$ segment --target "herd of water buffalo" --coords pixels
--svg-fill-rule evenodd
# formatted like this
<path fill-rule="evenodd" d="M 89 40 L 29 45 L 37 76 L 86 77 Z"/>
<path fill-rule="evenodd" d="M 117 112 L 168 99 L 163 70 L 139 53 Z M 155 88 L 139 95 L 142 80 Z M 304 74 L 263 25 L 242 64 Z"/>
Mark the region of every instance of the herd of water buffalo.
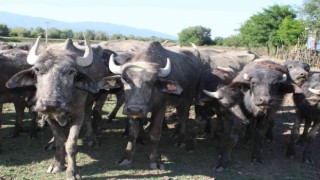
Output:
<path fill-rule="evenodd" d="M 63 43 L 47 44 L 40 44 L 40 36 L 32 46 L 11 47 L 5 46 L 0 46 L 0 95 L 1 113 L 3 103 L 13 102 L 16 112 L 16 124 L 11 136 L 18 136 L 24 129 L 22 122 L 25 107 L 29 108 L 32 118 L 30 137 L 35 137 L 37 133 L 37 122 L 39 118 L 50 126 L 53 136 L 46 147 L 55 147 L 55 154 L 52 162 L 47 170 L 48 174 L 64 171 L 67 156 L 66 179 L 81 179 L 76 163 L 77 142 L 80 131 L 84 131 L 87 144 L 91 146 L 98 142 L 95 136 L 102 118 L 102 107 L 109 93 L 115 94 L 117 98 L 117 104 L 107 118 L 111 121 L 123 103 L 123 114 L 127 115 L 128 123 L 126 129 L 128 136 L 128 143 L 118 165 L 125 166 L 131 164 L 135 151 L 137 142 L 141 140 L 142 133 L 147 132 L 150 136 L 152 147 L 150 158 L 150 168 L 155 169 L 164 169 L 159 146 L 162 128 L 165 121 L 165 114 L 168 107 L 175 107 L 178 120 L 176 146 L 183 146 L 194 141 L 188 141 L 197 136 L 187 134 L 190 107 L 194 105 L 196 116 L 195 121 L 209 123 L 211 118 L 216 115 L 215 126 L 209 126 L 219 139 L 219 155 L 215 170 L 220 172 L 227 166 L 232 149 L 240 138 L 252 139 L 254 143 L 252 151 L 252 160 L 259 163 L 263 163 L 263 147 L 265 140 L 273 138 L 273 117 L 281 105 L 285 95 L 292 92 L 297 117 L 291 130 L 291 137 L 288 144 L 286 154 L 289 158 L 295 155 L 295 145 L 304 143 L 303 162 L 312 162 L 311 148 L 320 125 L 320 73 L 311 71 L 309 65 L 299 60 L 287 60 L 282 64 L 266 59 L 258 59 L 257 55 L 247 51 L 219 51 L 211 49 L 199 49 L 192 44 L 194 48 L 186 48 L 171 46 L 157 42 L 144 43 L 135 41 L 125 44 L 121 41 L 109 42 L 91 45 L 86 39 L 83 45 L 75 44 L 69 38 Z M 300 136 L 300 123 L 305 123 L 303 132 Z M 148 127 L 144 128 L 143 123 L 146 119 L 150 120 Z"/>

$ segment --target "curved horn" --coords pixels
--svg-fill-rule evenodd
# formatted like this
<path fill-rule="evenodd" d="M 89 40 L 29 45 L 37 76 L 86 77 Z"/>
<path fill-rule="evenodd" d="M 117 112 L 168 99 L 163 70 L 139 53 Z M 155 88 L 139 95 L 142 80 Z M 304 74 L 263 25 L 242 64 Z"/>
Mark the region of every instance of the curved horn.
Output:
<path fill-rule="evenodd" d="M 222 67 L 218 66 L 217 69 L 218 69 L 232 73 L 234 73 L 234 70 L 232 68 L 226 67 Z"/>
<path fill-rule="evenodd" d="M 205 90 L 203 90 L 204 93 L 209 96 L 214 98 L 219 99 L 220 94 L 218 93 L 220 92 L 215 91 L 217 92 L 212 92 Z"/>
<path fill-rule="evenodd" d="M 114 55 L 113 53 L 110 57 L 109 62 L 109 68 L 112 73 L 117 74 L 122 74 L 121 66 L 115 64 L 114 59 Z"/>
<path fill-rule="evenodd" d="M 169 75 L 171 71 L 171 62 L 169 58 L 167 58 L 167 62 L 165 67 L 164 68 L 160 68 L 159 76 L 161 77 L 165 77 Z"/>
<path fill-rule="evenodd" d="M 282 79 L 282 81 L 286 81 L 287 79 L 287 75 L 285 74 L 283 74 Z"/>
<path fill-rule="evenodd" d="M 192 49 L 198 50 L 198 48 L 194 43 L 190 42 L 188 43 L 192 45 L 191 46 L 194 48 Z"/>
<path fill-rule="evenodd" d="M 27 57 L 27 62 L 31 65 L 33 65 L 38 61 L 39 57 L 37 54 L 38 49 L 41 36 L 38 36 L 38 37 L 35 43 L 32 47 Z"/>
<path fill-rule="evenodd" d="M 79 66 L 84 66 L 82 67 L 88 66 L 92 63 L 93 59 L 93 52 L 91 47 L 90 44 L 86 38 L 87 37 L 84 37 L 85 43 L 85 52 L 83 57 L 78 57 L 77 56 L 76 61 Z"/>
<path fill-rule="evenodd" d="M 317 95 L 320 95 L 320 89 L 316 89 L 310 88 L 308 90 L 313 93 Z"/>

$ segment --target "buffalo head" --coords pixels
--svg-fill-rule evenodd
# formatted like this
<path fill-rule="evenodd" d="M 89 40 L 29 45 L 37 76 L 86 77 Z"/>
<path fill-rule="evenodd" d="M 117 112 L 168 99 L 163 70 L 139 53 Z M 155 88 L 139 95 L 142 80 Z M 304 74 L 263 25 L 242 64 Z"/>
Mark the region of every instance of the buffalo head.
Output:
<path fill-rule="evenodd" d="M 35 106 L 35 110 L 42 113 L 51 114 L 54 119 L 67 119 L 68 118 L 58 118 L 66 115 L 66 113 L 70 112 L 72 107 L 74 108 L 74 102 L 76 98 L 76 91 L 81 90 L 93 92 L 97 91 L 95 83 L 91 77 L 85 73 L 85 68 L 91 64 L 93 60 L 93 53 L 89 43 L 85 38 L 86 45 L 86 49 L 83 56 L 79 56 L 76 52 L 67 48 L 62 48 L 55 46 L 49 47 L 46 49 L 42 48 L 39 52 L 40 36 L 29 52 L 27 59 L 28 63 L 33 65 L 33 67 L 27 70 L 22 71 L 12 77 L 6 84 L 7 88 L 12 88 L 26 86 L 35 86 L 37 90 L 35 98 L 36 102 Z M 66 120 L 59 122 L 61 126 L 66 124 Z M 66 44 L 73 43 L 70 41 L 66 41 Z"/>

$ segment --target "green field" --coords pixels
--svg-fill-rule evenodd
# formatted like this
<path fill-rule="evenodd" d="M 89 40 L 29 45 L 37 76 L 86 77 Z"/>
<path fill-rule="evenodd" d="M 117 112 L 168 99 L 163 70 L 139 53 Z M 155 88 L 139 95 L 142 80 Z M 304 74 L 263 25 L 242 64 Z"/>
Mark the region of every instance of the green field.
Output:
<path fill-rule="evenodd" d="M 299 179 L 320 179 L 320 157 L 319 153 L 320 143 L 318 137 L 314 150 L 314 157 L 315 163 L 311 164 L 301 164 L 301 148 L 298 148 L 298 155 L 293 159 L 286 159 L 284 155 L 285 153 L 285 144 L 289 141 L 289 137 L 287 133 L 290 123 L 294 117 L 291 106 L 285 105 L 277 115 L 276 119 L 275 134 L 275 142 L 265 144 L 265 165 L 255 164 L 250 161 L 252 142 L 246 143 L 241 142 L 235 148 L 231 156 L 229 167 L 221 173 L 214 172 L 211 168 L 217 159 L 217 140 L 211 139 L 210 137 L 198 138 L 196 150 L 193 152 L 188 152 L 184 149 L 174 147 L 174 141 L 172 137 L 173 128 L 163 132 L 160 147 L 166 167 L 165 171 L 149 170 L 149 156 L 151 147 L 149 139 L 145 145 L 138 145 L 134 161 L 130 167 L 119 167 L 116 163 L 125 148 L 127 140 L 120 138 L 125 126 L 124 116 L 119 112 L 117 118 L 114 122 L 105 124 L 105 129 L 102 134 L 98 136 L 101 146 L 90 148 L 84 144 L 81 138 L 79 142 L 77 161 L 81 174 L 84 179 L 233 179 L 290 179 L 294 180 Z M 46 170 L 55 151 L 44 151 L 43 148 L 51 137 L 51 133 L 49 127 L 44 127 L 38 134 L 38 139 L 28 139 L 28 134 L 24 133 L 20 136 L 16 138 L 8 138 L 13 128 L 14 120 L 14 107 L 10 104 L 5 104 L 4 108 L 4 125 L 0 132 L 0 136 L 3 140 L 2 152 L 0 155 L 0 179 L 65 179 L 65 173 L 53 174 L 47 174 Z M 114 99 L 106 103 L 104 107 L 104 118 L 114 105 Z M 30 122 L 26 121 L 26 127 Z M 171 123 L 169 127 L 173 127 Z"/>

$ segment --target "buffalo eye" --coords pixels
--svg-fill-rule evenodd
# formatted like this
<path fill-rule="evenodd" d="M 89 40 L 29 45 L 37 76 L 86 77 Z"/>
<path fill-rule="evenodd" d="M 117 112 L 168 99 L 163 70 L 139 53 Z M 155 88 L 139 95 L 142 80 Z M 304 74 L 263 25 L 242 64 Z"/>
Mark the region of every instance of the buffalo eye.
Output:
<path fill-rule="evenodd" d="M 290 69 L 292 69 L 294 67 L 291 65 L 287 67 Z"/>
<path fill-rule="evenodd" d="M 44 74 L 44 69 L 43 68 L 38 66 L 39 67 L 34 67 L 33 69 L 35 74 L 39 75 L 40 73 L 40 75 Z"/>
<path fill-rule="evenodd" d="M 223 103 L 223 106 L 228 107 L 229 105 L 229 103 Z"/>
<path fill-rule="evenodd" d="M 70 69 L 68 73 L 70 75 L 77 74 L 77 71 L 74 69 Z"/>

